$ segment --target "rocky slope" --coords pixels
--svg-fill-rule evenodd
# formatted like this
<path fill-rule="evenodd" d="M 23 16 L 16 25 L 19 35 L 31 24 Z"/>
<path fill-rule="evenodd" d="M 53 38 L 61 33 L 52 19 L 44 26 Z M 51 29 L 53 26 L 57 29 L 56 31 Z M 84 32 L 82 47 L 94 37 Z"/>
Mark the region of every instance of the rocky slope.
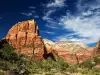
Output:
<path fill-rule="evenodd" d="M 76 52 L 82 50 L 86 50 L 88 47 L 84 44 L 78 41 L 65 41 L 61 42 L 58 42 L 54 43 L 61 47 L 68 49 L 68 51 L 72 52 Z"/>
<path fill-rule="evenodd" d="M 93 49 L 91 48 L 90 48 L 84 44 L 80 42 L 76 41 L 69 41 L 59 42 L 55 42 L 55 43 L 47 39 L 42 39 L 44 40 L 44 44 L 48 52 L 49 52 L 53 50 L 57 52 L 58 56 L 62 57 L 66 62 L 74 64 L 80 63 L 84 61 L 86 61 L 86 60 L 91 58 L 93 53 Z"/>
<path fill-rule="evenodd" d="M 94 47 L 93 50 L 93 55 L 95 55 L 99 53 L 100 53 L 100 39 Z"/>

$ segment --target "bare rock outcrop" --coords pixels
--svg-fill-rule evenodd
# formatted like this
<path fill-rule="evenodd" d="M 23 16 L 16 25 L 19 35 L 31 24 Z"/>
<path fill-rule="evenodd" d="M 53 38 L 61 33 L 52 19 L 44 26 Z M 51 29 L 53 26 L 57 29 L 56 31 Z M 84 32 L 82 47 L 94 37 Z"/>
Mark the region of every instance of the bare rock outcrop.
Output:
<path fill-rule="evenodd" d="M 12 27 L 8 32 L 8 33 L 4 39 L 6 39 L 9 43 L 9 44 L 15 48 L 16 48 L 16 51 L 23 54 L 32 54 L 34 51 L 34 54 L 36 54 L 40 56 L 40 55 L 43 56 L 44 52 L 44 44 L 42 40 L 41 39 L 40 34 L 39 36 L 39 31 L 38 26 L 34 20 L 32 19 L 33 20 L 23 21 L 18 23 L 13 26 Z"/>
<path fill-rule="evenodd" d="M 82 63 L 82 62 L 87 60 L 91 58 L 92 56 L 93 50 L 94 49 L 90 48 L 84 44 L 78 41 L 71 41 L 57 42 L 53 42 L 47 39 L 43 39 L 44 43 L 45 46 L 48 52 L 51 52 L 53 50 L 57 52 L 58 56 L 62 57 L 65 61 L 71 64 L 75 64 Z"/>
<path fill-rule="evenodd" d="M 98 54 L 100 54 L 100 39 L 96 44 L 93 49 L 93 54 L 94 56 Z"/>

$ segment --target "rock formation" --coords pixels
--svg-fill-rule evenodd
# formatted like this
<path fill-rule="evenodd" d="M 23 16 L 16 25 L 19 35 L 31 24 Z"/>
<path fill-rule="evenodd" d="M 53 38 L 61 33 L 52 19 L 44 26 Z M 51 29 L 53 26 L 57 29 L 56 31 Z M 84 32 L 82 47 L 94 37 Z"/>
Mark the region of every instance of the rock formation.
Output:
<path fill-rule="evenodd" d="M 95 55 L 96 55 L 99 50 L 100 52 L 100 41 L 98 42 L 94 48 L 90 48 L 84 44 L 78 41 L 67 41 L 57 42 L 53 42 L 47 39 L 44 39 L 42 40 L 39 34 L 39 30 L 37 25 L 35 21 L 34 20 L 30 20 L 26 21 L 23 21 L 16 24 L 8 31 L 8 33 L 5 38 L 2 39 L 9 41 L 8 42 L 12 47 L 16 48 L 16 52 L 23 54 L 28 54 L 26 55 L 32 54 L 36 55 L 38 57 L 43 59 L 44 56 L 44 58 L 50 56 L 54 58 L 55 56 L 55 58 L 59 56 L 60 57 L 62 57 L 65 61 L 69 63 L 76 64 L 80 63 L 89 59 Z"/>
<path fill-rule="evenodd" d="M 26 21 L 20 22 L 14 25 L 8 32 L 8 33 L 5 38 L 9 43 L 9 44 L 15 48 L 16 48 L 17 52 L 19 52 L 23 54 L 32 54 L 34 51 L 34 54 L 37 54 L 43 56 L 44 52 L 44 46 L 43 42 L 40 37 L 39 32 L 39 30 L 37 25 L 35 21 L 33 20 L 30 20 Z"/>
<path fill-rule="evenodd" d="M 44 40 L 44 44 L 48 52 L 51 52 L 53 50 L 57 52 L 58 56 L 62 57 L 66 62 L 74 64 L 77 64 L 87 60 L 88 59 L 90 59 L 93 52 L 92 50 L 94 49 L 90 48 L 84 44 L 80 42 L 76 41 L 69 41 L 59 42 L 55 42 L 55 43 L 49 40 L 45 39 L 42 40 Z"/>
<path fill-rule="evenodd" d="M 100 40 L 99 40 L 93 49 L 94 52 L 93 53 L 94 56 L 99 53 L 100 53 Z"/>

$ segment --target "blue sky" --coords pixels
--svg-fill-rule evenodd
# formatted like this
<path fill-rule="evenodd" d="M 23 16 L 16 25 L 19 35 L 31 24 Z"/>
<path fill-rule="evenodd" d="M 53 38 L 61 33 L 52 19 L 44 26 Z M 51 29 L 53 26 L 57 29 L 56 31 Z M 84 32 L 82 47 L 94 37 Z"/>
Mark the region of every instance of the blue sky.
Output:
<path fill-rule="evenodd" d="M 32 19 L 34 18 L 36 21 L 39 27 L 41 37 L 44 38 L 46 38 L 55 41 L 65 41 L 67 40 L 80 41 L 88 45 L 89 46 L 94 46 L 95 43 L 99 40 L 100 36 L 99 31 L 100 33 L 100 0 L 15 0 L 17 1 L 13 0 L 6 1 L 8 0 L 3 0 L 1 1 L 0 2 L 0 39 L 6 35 L 8 31 L 15 23 L 25 20 Z"/>

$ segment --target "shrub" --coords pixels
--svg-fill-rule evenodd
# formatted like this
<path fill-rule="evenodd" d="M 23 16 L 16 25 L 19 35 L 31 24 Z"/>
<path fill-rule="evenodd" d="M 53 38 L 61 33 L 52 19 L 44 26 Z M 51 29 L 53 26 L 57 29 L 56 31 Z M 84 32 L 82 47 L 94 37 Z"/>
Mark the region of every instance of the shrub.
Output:
<path fill-rule="evenodd" d="M 0 75 L 5 75 L 5 70 L 4 72 L 1 68 L 0 70 Z"/>
<path fill-rule="evenodd" d="M 94 61 L 96 64 L 100 64 L 100 57 L 94 57 Z"/>
<path fill-rule="evenodd" d="M 88 68 L 93 69 L 91 68 L 95 65 L 92 60 L 87 60 L 89 61 L 86 61 L 78 65 L 82 68 Z"/>

